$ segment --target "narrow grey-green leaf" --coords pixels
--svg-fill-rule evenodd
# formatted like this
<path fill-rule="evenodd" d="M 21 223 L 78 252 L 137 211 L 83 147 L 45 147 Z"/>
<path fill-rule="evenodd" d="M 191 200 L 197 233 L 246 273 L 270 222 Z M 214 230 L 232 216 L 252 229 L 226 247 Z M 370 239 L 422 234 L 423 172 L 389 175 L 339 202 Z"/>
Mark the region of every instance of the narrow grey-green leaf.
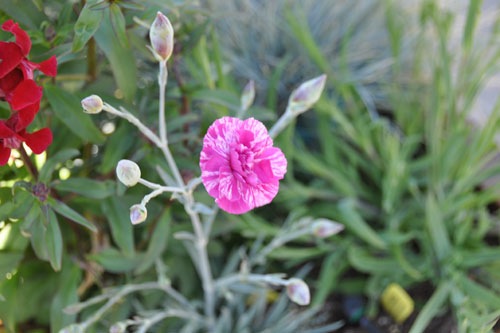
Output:
<path fill-rule="evenodd" d="M 92 36 L 94 35 L 98 28 L 102 19 L 103 15 L 103 10 L 91 10 L 89 7 L 96 3 L 98 0 L 88 0 L 82 10 L 75 24 L 74 29 L 75 35 L 73 41 L 72 48 L 72 52 L 77 52 L 81 50 Z"/>
<path fill-rule="evenodd" d="M 87 228 L 93 232 L 97 232 L 97 228 L 89 221 L 84 217 L 61 201 L 51 198 L 49 202 L 51 206 L 56 212 L 65 217 Z"/>
<path fill-rule="evenodd" d="M 48 100 L 56 117 L 72 131 L 76 135 L 85 141 L 99 144 L 104 142 L 105 137 L 92 121 L 89 115 L 84 113 L 82 110 L 80 100 L 74 95 L 56 86 L 50 85 L 46 85 L 45 92 Z"/>
<path fill-rule="evenodd" d="M 367 224 L 356 210 L 354 203 L 351 199 L 343 199 L 338 206 L 342 218 L 338 221 L 345 225 L 347 229 L 355 234 L 369 244 L 379 249 L 386 249 L 386 244 L 372 228 Z"/>

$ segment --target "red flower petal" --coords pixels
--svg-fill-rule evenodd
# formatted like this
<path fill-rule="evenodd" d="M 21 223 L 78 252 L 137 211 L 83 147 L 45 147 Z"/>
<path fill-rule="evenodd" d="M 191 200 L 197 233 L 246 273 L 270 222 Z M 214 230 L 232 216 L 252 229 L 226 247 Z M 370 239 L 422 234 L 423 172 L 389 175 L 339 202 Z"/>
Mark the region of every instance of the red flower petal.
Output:
<path fill-rule="evenodd" d="M 0 121 L 0 139 L 8 138 L 16 135 L 16 133 L 9 127 L 8 127 L 4 121 Z"/>
<path fill-rule="evenodd" d="M 23 75 L 21 70 L 17 69 L 14 69 L 2 78 L 0 80 L 0 98 L 4 98 L 8 101 L 10 100 L 10 96 L 12 92 L 16 87 L 23 79 Z"/>
<path fill-rule="evenodd" d="M 24 80 L 13 90 L 10 102 L 11 108 L 14 110 L 20 110 L 32 104 L 39 103 L 42 97 L 42 88 L 36 85 L 36 83 L 32 80 Z"/>
<path fill-rule="evenodd" d="M 0 78 L 2 78 L 18 66 L 24 57 L 22 51 L 19 46 L 14 43 L 9 43 L 0 41 Z"/>
<path fill-rule="evenodd" d="M 36 115 L 40 107 L 40 101 L 37 101 L 39 102 L 30 105 L 18 111 L 17 112 L 19 118 L 17 123 L 16 124 L 13 128 L 18 132 L 27 127 L 32 122 Z"/>
<path fill-rule="evenodd" d="M 5 22 L 4 22 L 1 27 L 4 31 L 6 31 L 10 32 L 15 35 L 16 41 L 15 45 L 16 44 L 20 47 L 22 51 L 25 56 L 28 55 L 29 52 L 31 48 L 31 41 L 28 35 L 24 30 L 19 27 L 18 23 L 14 23 L 13 20 L 9 20 Z"/>
<path fill-rule="evenodd" d="M 26 143 L 35 154 L 39 154 L 45 151 L 52 142 L 53 138 L 51 130 L 48 128 L 44 128 L 32 133 L 24 133 L 23 137 L 24 137 Z"/>
<path fill-rule="evenodd" d="M 45 74 L 49 76 L 55 77 L 57 74 L 57 60 L 55 56 L 53 56 L 48 59 L 38 64 L 38 69 L 44 73 Z"/>
<path fill-rule="evenodd" d="M 11 153 L 11 149 L 0 146 L 0 166 L 1 166 L 5 165 L 8 161 Z"/>

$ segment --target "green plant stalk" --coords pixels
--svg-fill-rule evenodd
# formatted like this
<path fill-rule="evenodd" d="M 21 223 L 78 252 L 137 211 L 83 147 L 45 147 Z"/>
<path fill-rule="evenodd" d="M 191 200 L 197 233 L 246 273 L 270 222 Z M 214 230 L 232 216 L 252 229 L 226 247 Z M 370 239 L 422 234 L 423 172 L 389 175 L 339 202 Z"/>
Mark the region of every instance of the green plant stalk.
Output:
<path fill-rule="evenodd" d="M 451 287 L 450 282 L 442 282 L 437 288 L 434 293 L 425 305 L 417 317 L 409 332 L 410 333 L 419 333 L 424 332 L 425 329 L 434 316 L 437 314 L 440 309 L 444 304 L 449 295 Z"/>

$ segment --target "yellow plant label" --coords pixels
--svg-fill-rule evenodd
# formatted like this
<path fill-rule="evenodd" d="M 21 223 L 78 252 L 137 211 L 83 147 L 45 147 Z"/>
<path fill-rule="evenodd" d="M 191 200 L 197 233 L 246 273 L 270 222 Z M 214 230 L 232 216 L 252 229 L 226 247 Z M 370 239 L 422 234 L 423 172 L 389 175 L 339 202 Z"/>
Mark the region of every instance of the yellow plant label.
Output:
<path fill-rule="evenodd" d="M 391 283 L 383 292 L 381 296 L 381 301 L 382 305 L 388 314 L 398 323 L 402 323 L 410 316 L 414 309 L 414 301 L 406 291 L 399 285 L 395 283 Z"/>

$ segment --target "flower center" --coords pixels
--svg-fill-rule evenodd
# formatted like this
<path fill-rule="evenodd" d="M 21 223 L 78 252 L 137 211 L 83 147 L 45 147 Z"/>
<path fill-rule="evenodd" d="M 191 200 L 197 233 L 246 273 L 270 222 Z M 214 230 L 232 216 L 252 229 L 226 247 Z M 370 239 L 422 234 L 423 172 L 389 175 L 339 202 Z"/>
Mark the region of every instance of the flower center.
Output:
<path fill-rule="evenodd" d="M 12 149 L 18 149 L 20 146 L 22 141 L 17 138 L 13 136 L 11 137 L 5 138 L 3 139 L 3 143 L 4 147 Z"/>
<path fill-rule="evenodd" d="M 254 157 L 255 153 L 248 147 L 240 143 L 236 143 L 231 147 L 230 154 L 230 166 L 232 170 L 234 175 L 241 180 L 249 184 L 254 185 L 258 183 L 258 179 L 253 170 L 254 168 Z"/>

